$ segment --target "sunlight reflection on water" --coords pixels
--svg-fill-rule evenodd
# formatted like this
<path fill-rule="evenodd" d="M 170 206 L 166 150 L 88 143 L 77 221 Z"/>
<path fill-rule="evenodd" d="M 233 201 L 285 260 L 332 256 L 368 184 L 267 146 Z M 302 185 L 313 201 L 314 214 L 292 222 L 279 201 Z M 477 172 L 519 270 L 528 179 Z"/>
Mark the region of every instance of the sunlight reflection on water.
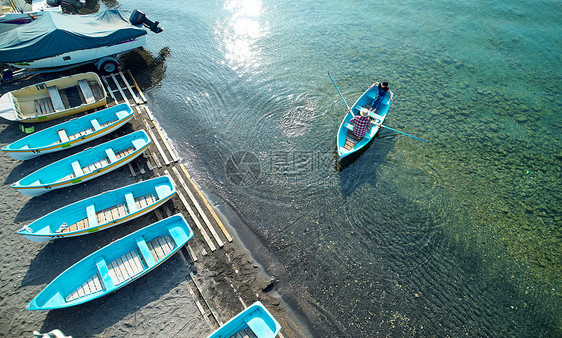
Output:
<path fill-rule="evenodd" d="M 262 22 L 261 17 L 263 10 L 261 0 L 255 0 L 244 1 L 236 0 L 232 0 L 225 3 L 224 9 L 232 14 L 222 22 L 218 22 L 215 33 L 223 39 L 222 45 L 225 47 L 225 57 L 230 67 L 235 70 L 245 66 L 250 66 L 259 67 L 259 53 L 254 42 L 268 34 L 267 22 Z"/>

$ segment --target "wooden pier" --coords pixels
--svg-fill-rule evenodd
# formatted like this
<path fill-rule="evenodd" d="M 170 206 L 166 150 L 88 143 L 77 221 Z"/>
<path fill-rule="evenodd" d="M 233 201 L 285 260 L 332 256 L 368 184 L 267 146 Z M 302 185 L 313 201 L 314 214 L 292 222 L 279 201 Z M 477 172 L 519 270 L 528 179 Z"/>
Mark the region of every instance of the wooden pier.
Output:
<path fill-rule="evenodd" d="M 125 71 L 101 77 L 108 95 L 108 105 L 111 106 L 122 103 L 129 103 L 135 113 L 131 122 L 134 129 L 144 129 L 148 134 L 153 142 L 147 151 L 141 156 L 129 164 L 129 169 L 132 176 L 143 175 L 148 175 L 146 168 L 155 175 L 171 175 L 178 194 L 173 199 L 154 211 L 159 220 L 177 213 L 181 212 L 193 229 L 194 236 L 185 249 L 180 250 L 183 259 L 190 269 L 190 273 L 186 278 L 190 284 L 189 292 L 204 319 L 213 331 L 224 323 L 203 294 L 202 289 L 193 272 L 194 264 L 203 257 L 220 252 L 225 244 L 233 241 L 233 237 L 228 231 L 215 211 L 180 160 L 179 156 L 171 142 L 148 107 L 146 98 L 129 71 Z M 232 295 L 240 301 L 243 307 L 247 306 L 231 283 Z"/>

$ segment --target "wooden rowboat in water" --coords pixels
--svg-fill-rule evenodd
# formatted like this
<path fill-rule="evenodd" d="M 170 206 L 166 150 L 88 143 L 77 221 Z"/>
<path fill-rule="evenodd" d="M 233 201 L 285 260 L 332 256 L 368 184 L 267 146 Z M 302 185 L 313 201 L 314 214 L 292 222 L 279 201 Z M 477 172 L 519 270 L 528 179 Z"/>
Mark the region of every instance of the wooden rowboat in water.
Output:
<path fill-rule="evenodd" d="M 65 308 L 81 304 L 106 295 L 121 288 L 148 273 L 168 259 L 187 243 L 189 239 L 193 236 L 193 232 L 181 214 L 177 214 L 148 226 L 130 234 L 102 248 L 74 264 L 63 272 L 44 288 L 30 303 L 27 307 L 28 310 L 47 310 Z"/>
<path fill-rule="evenodd" d="M 152 142 L 144 130 L 140 130 L 129 134 L 75 154 L 48 165 L 30 174 L 18 181 L 12 184 L 12 188 L 28 196 L 38 196 L 55 189 L 58 189 L 75 185 L 95 178 L 112 171 L 132 161 L 143 153 Z"/>
<path fill-rule="evenodd" d="M 65 238 L 85 235 L 119 225 L 148 213 L 162 205 L 177 193 L 172 180 L 169 176 L 162 176 L 145 181 L 140 182 L 96 195 L 60 208 L 46 215 L 23 227 L 17 234 L 35 242 L 44 242 L 56 238 Z"/>
<path fill-rule="evenodd" d="M 360 139 L 353 134 L 353 126 L 350 122 L 353 117 L 351 113 L 347 112 L 340 125 L 337 137 L 337 148 L 339 160 L 365 147 L 373 138 L 380 128 L 377 124 L 382 124 L 388 112 L 391 102 L 392 94 L 387 92 L 380 104 L 376 114 L 374 112 L 370 112 L 369 114 L 376 124 L 372 125 L 367 133 Z M 367 89 L 355 103 L 351 109 L 355 115 L 359 114 L 362 108 L 370 108 L 372 102 L 376 96 L 379 89 L 375 86 L 372 88 Z"/>
<path fill-rule="evenodd" d="M 133 116 L 134 112 L 127 103 L 124 103 L 108 108 L 50 127 L 27 136 L 2 148 L 5 153 L 18 160 L 27 160 L 45 154 L 59 151 L 86 143 L 108 134 L 126 124 Z"/>

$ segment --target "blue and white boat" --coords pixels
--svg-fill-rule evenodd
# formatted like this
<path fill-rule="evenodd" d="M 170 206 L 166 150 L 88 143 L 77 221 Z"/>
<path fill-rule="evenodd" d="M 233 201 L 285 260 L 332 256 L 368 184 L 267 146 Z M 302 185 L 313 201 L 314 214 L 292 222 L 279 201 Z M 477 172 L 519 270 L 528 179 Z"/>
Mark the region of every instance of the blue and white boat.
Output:
<path fill-rule="evenodd" d="M 45 154 L 59 151 L 86 143 L 108 134 L 126 124 L 133 116 L 134 112 L 126 102 L 118 105 L 95 112 L 51 127 L 32 134 L 10 144 L 2 148 L 5 153 L 18 160 L 27 160 Z"/>
<path fill-rule="evenodd" d="M 152 142 L 144 130 L 140 130 L 129 134 L 75 154 L 46 166 L 28 175 L 17 182 L 13 183 L 11 187 L 24 194 L 30 196 L 38 196 L 50 191 L 75 185 L 95 178 L 112 171 L 130 162 L 143 153 Z"/>
<path fill-rule="evenodd" d="M 146 274 L 164 262 L 185 245 L 192 236 L 193 232 L 181 214 L 177 214 L 148 226 L 130 234 L 102 248 L 79 261 L 63 272 L 44 288 L 27 306 L 27 310 L 47 310 L 65 308 L 81 304 L 106 295 L 121 288 Z"/>
<path fill-rule="evenodd" d="M 57 238 L 65 238 L 85 235 L 119 225 L 148 213 L 164 204 L 176 194 L 176 189 L 170 176 L 163 176 L 140 182 L 113 190 L 67 205 L 48 214 L 23 227 L 16 233 L 34 242 L 44 242 Z"/>
<path fill-rule="evenodd" d="M 40 69 L 64 67 L 98 61 L 102 64 L 99 68 L 104 71 L 110 70 L 103 65 L 106 61 L 113 63 L 117 62 L 106 58 L 146 46 L 146 31 L 143 25 L 157 33 L 162 31 L 157 22 L 148 21 L 143 13 L 138 11 L 128 12 L 117 10 L 107 10 L 87 15 L 71 15 L 53 12 L 45 12 L 36 20 L 0 34 L 0 64 L 8 64 L 16 68 Z"/>
<path fill-rule="evenodd" d="M 353 116 L 350 112 L 347 112 L 340 125 L 337 137 L 337 148 L 339 160 L 365 147 L 373 138 L 380 128 L 377 124 L 382 124 L 388 112 L 392 99 L 392 93 L 389 91 L 382 100 L 376 113 L 370 111 L 369 114 L 375 123 L 371 126 L 369 131 L 360 139 L 353 134 L 353 125 L 350 123 Z M 351 108 L 355 115 L 359 114 L 361 109 L 369 109 L 372 102 L 376 97 L 378 92 L 378 86 L 373 86 L 375 87 L 367 89 Z"/>
<path fill-rule="evenodd" d="M 273 338 L 277 336 L 281 330 L 281 326 L 261 302 L 258 301 L 253 304 L 241 312 L 210 335 L 207 337 L 210 338 L 250 337 L 265 338 Z"/>

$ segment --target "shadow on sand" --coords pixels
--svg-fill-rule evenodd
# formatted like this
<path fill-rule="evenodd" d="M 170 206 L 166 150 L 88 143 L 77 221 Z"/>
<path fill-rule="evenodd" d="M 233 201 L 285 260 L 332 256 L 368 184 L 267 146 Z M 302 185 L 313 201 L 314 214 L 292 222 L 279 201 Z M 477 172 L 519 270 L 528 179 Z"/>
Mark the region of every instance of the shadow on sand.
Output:
<path fill-rule="evenodd" d="M 179 284 L 189 279 L 189 272 L 196 272 L 192 264 L 186 265 L 184 260 L 176 254 L 149 273 L 141 278 L 106 296 L 71 308 L 52 310 L 48 313 L 41 330 L 46 332 L 55 326 L 65 332 L 70 332 L 76 336 L 89 336 L 100 333 L 105 329 L 120 321 L 128 315 L 137 311 L 167 294 Z M 33 260 L 27 272 L 22 281 L 22 286 L 34 286 L 48 284 L 61 273 L 75 263 L 97 250 L 117 240 L 156 221 L 153 212 L 135 220 L 100 232 L 78 237 L 52 241 L 45 245 Z M 43 289 L 38 288 L 36 293 Z"/>

